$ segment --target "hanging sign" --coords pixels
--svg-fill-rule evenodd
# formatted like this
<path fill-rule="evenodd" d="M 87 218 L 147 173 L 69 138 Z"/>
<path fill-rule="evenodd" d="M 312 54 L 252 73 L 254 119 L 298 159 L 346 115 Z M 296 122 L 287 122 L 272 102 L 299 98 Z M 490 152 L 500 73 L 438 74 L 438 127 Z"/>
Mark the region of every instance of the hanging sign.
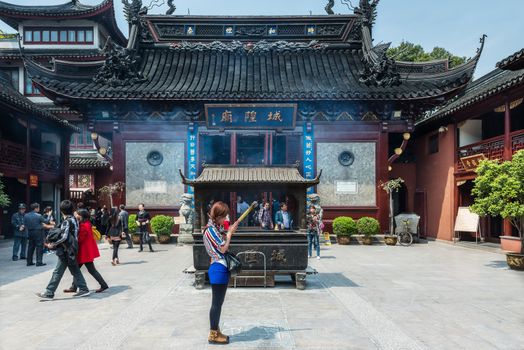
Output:
<path fill-rule="evenodd" d="M 188 128 L 187 141 L 187 161 L 188 167 L 186 175 L 188 179 L 195 179 L 197 174 L 197 146 L 198 124 L 190 124 Z M 192 186 L 187 186 L 187 192 L 192 194 L 194 190 Z"/>
<path fill-rule="evenodd" d="M 206 104 L 205 109 L 207 128 L 232 129 L 230 128 L 243 129 L 293 129 L 295 125 L 297 106 L 296 104 Z"/>
<path fill-rule="evenodd" d="M 460 160 L 465 170 L 468 171 L 476 170 L 476 169 L 480 163 L 480 161 L 487 159 L 485 155 L 482 153 L 478 154 L 464 157 L 461 157 Z"/>
<path fill-rule="evenodd" d="M 314 159 L 315 155 L 314 154 L 314 138 L 313 125 L 308 123 L 304 124 L 304 130 L 303 135 L 304 133 L 303 155 L 304 175 L 304 179 L 315 179 Z M 314 187 L 310 187 L 307 191 L 308 195 L 314 193 Z"/>

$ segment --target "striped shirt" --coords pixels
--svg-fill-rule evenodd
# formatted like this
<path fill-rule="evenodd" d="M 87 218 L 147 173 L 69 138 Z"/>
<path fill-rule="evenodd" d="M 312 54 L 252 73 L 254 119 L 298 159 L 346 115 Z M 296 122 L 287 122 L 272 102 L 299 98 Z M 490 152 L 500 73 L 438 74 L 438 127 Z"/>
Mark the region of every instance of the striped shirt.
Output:
<path fill-rule="evenodd" d="M 208 254 L 211 258 L 211 264 L 217 262 L 227 267 L 227 264 L 225 260 L 224 254 L 220 251 L 219 247 L 225 246 L 226 242 L 222 238 L 220 233 L 218 229 L 213 225 L 208 225 L 204 232 L 203 237 L 205 247 Z"/>

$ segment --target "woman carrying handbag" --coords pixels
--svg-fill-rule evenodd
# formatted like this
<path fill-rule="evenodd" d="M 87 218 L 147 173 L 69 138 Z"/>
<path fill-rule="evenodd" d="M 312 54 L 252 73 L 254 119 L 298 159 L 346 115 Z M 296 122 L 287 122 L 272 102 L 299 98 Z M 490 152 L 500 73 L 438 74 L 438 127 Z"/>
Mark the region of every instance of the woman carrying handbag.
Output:
<path fill-rule="evenodd" d="M 81 209 L 74 213 L 79 223 L 78 246 L 77 261 L 80 269 L 84 264 L 88 271 L 97 281 L 100 285 L 100 288 L 96 290 L 96 294 L 102 292 L 109 288 L 107 284 L 95 267 L 94 263 L 94 259 L 100 256 L 97 244 L 92 231 L 92 225 L 89 219 L 90 215 L 88 211 L 84 209 Z M 70 288 L 63 291 L 66 293 L 76 293 L 78 287 L 73 283 Z"/>
<path fill-rule="evenodd" d="M 210 282 L 212 289 L 212 302 L 210 310 L 210 331 L 208 341 L 211 344 L 229 344 L 229 337 L 222 334 L 219 328 L 220 316 L 228 285 L 230 274 L 227 257 L 232 235 L 236 232 L 239 224 L 239 220 L 230 226 L 225 237 L 221 232 L 224 222 L 227 218 L 229 213 L 229 207 L 223 202 L 215 202 L 209 213 L 209 222 L 204 230 L 203 239 L 206 250 L 211 259 L 211 264 L 208 273 Z"/>

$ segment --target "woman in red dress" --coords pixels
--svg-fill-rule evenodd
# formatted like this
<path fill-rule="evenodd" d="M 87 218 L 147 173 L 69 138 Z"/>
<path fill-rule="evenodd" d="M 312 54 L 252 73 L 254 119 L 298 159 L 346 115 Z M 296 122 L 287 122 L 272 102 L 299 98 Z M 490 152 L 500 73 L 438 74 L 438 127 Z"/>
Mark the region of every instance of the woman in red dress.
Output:
<path fill-rule="evenodd" d="M 90 221 L 90 215 L 88 211 L 84 209 L 80 209 L 74 214 L 79 222 L 78 243 L 78 248 L 77 261 L 79 265 L 79 269 L 83 265 L 87 266 L 88 272 L 100 283 L 100 288 L 96 290 L 96 293 L 100 293 L 109 288 L 107 284 L 95 267 L 94 263 L 94 259 L 100 256 L 99 250 L 92 231 L 92 225 Z M 78 287 L 73 283 L 69 289 L 63 291 L 67 293 L 75 293 Z"/>

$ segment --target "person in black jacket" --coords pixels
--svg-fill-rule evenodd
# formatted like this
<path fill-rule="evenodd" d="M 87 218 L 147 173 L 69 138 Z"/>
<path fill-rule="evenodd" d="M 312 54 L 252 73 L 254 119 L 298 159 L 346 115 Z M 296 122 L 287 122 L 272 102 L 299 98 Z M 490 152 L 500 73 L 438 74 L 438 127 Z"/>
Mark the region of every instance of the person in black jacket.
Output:
<path fill-rule="evenodd" d="M 139 211 L 137 215 L 137 220 L 136 222 L 139 228 L 140 234 L 140 247 L 139 252 L 143 252 L 143 242 L 147 242 L 149 246 L 150 252 L 154 252 L 149 235 L 148 227 L 151 219 L 150 215 L 145 209 L 144 204 L 139 204 L 138 208 Z"/>
<path fill-rule="evenodd" d="M 66 269 L 68 269 L 73 276 L 74 283 L 80 290 L 72 296 L 77 297 L 81 297 L 88 296 L 90 293 L 85 280 L 79 268 L 76 257 L 78 250 L 78 244 L 77 240 L 79 227 L 77 221 L 73 216 L 74 206 L 70 200 L 65 200 L 60 203 L 60 208 L 63 218 L 60 228 L 60 235 L 58 239 L 51 243 L 47 241 L 46 246 L 52 250 L 56 250 L 56 254 L 58 258 L 57 263 L 50 281 L 46 288 L 45 292 L 36 294 L 39 298 L 53 300 L 55 292 Z M 48 238 L 53 237 L 52 229 Z"/>

